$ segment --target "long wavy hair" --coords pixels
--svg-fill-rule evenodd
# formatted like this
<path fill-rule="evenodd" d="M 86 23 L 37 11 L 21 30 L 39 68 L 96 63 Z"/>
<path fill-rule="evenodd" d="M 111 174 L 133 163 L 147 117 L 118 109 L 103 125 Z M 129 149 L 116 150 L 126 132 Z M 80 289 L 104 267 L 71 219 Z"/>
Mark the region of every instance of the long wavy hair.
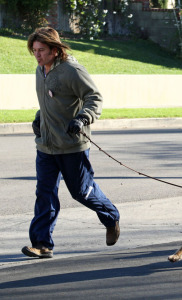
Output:
<path fill-rule="evenodd" d="M 33 43 L 36 41 L 43 43 L 49 46 L 50 49 L 57 48 L 58 52 L 58 56 L 60 59 L 65 61 L 67 59 L 68 55 L 66 51 L 67 50 L 71 50 L 70 47 L 61 41 L 58 33 L 56 30 L 50 27 L 40 27 L 42 28 L 37 28 L 28 38 L 27 46 L 30 53 L 33 54 Z"/>

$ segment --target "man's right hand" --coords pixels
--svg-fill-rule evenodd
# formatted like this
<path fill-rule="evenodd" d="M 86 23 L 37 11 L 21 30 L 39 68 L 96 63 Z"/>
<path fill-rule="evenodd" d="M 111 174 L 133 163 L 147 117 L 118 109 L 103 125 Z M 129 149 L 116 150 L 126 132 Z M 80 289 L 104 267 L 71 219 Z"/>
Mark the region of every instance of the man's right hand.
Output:
<path fill-rule="evenodd" d="M 37 111 L 35 118 L 35 119 L 32 123 L 32 125 L 33 131 L 37 138 L 40 137 L 41 137 L 40 128 L 40 111 L 41 110 Z"/>

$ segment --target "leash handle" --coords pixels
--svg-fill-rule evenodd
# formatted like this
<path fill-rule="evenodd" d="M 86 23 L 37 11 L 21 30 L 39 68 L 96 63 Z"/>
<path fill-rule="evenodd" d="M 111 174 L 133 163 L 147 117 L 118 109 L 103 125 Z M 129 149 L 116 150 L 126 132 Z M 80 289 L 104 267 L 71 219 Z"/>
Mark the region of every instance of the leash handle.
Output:
<path fill-rule="evenodd" d="M 126 165 L 119 161 L 115 158 L 105 151 L 99 146 L 88 137 L 84 132 L 80 131 L 79 133 L 80 133 L 85 137 L 95 146 L 102 152 L 110 158 L 122 166 L 138 174 L 151 179 L 167 184 L 177 187 L 182 188 L 182 186 L 180 185 L 175 184 L 167 181 L 162 180 L 152 176 L 150 176 L 146 174 L 140 172 Z"/>

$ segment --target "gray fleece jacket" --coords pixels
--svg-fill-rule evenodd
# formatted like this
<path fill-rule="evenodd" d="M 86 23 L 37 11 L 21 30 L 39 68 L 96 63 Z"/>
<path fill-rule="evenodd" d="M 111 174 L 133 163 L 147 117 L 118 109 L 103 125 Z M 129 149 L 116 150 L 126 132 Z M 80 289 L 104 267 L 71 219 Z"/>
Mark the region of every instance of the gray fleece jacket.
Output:
<path fill-rule="evenodd" d="M 56 60 L 52 66 L 51 69 L 45 78 L 42 67 L 38 66 L 36 72 L 36 88 L 40 109 L 40 127 L 41 137 L 36 138 L 37 149 L 42 152 L 49 154 L 62 154 L 80 152 L 90 148 L 90 143 L 87 138 L 80 134 L 76 135 L 67 133 L 68 125 L 71 120 L 78 115 L 88 119 L 88 125 L 83 127 L 83 131 L 90 137 L 90 124 L 100 117 L 102 106 L 102 97 L 87 71 L 76 61 L 70 56 L 67 61 Z"/>

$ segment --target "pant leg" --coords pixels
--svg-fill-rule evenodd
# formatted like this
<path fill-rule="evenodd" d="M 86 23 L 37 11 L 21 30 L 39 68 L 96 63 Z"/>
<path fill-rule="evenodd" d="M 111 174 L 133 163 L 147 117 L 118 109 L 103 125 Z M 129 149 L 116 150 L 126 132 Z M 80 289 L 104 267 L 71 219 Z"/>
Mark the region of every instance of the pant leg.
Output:
<path fill-rule="evenodd" d="M 33 248 L 38 246 L 42 245 L 49 248 L 53 250 L 54 244 L 52 237 L 53 230 L 55 226 L 58 215 L 60 209 L 60 205 L 58 197 L 58 190 L 61 174 L 58 167 L 54 156 L 37 151 L 36 165 L 37 177 L 36 198 L 34 214 L 34 217 L 30 225 L 29 233 Z"/>
<path fill-rule="evenodd" d="M 113 226 L 115 225 L 115 221 L 119 220 L 119 213 L 117 209 L 111 202 L 104 194 L 99 187 L 94 181 L 93 177 L 94 173 L 91 165 L 88 158 L 88 151 L 83 152 L 73 153 L 71 154 L 57 155 L 56 158 L 57 161 L 60 166 L 60 169 L 66 184 L 73 198 L 81 203 L 87 207 L 95 211 L 97 214 L 102 224 L 103 224 L 107 227 Z"/>

